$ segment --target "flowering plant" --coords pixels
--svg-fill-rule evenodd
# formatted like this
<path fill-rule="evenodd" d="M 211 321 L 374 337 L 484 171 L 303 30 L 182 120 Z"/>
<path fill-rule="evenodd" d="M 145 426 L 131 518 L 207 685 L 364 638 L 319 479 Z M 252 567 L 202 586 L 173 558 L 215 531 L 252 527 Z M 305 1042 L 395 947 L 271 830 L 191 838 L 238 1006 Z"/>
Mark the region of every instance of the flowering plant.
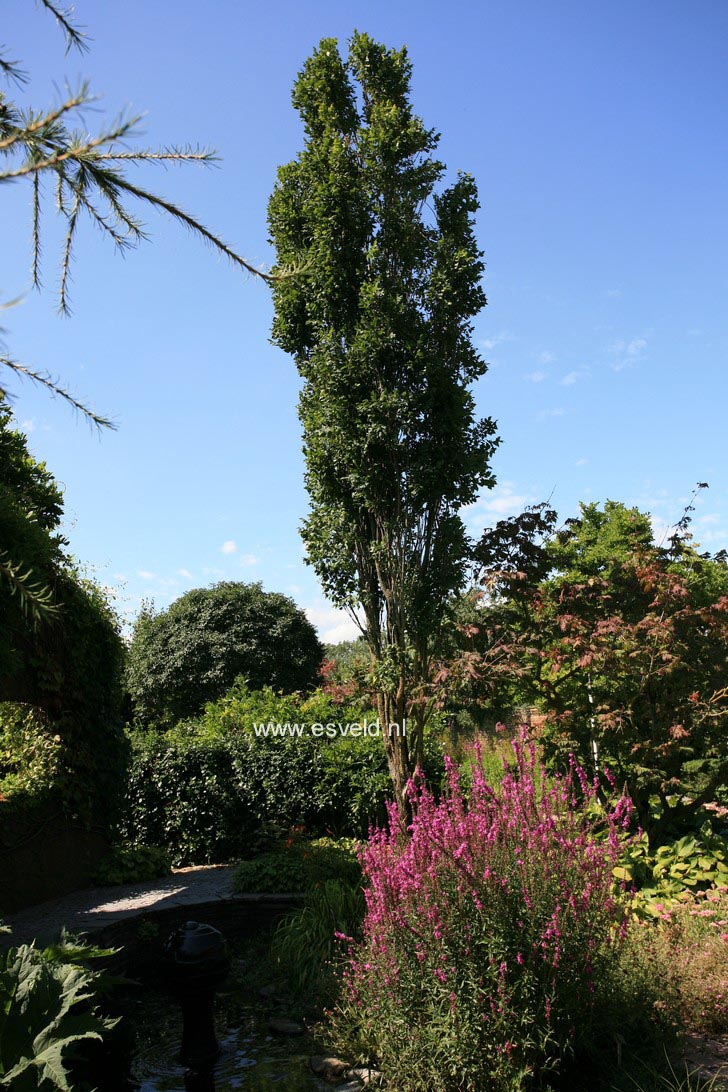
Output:
<path fill-rule="evenodd" d="M 642 986 L 624 974 L 628 919 L 613 891 L 613 870 L 621 850 L 620 835 L 630 820 L 631 802 L 623 796 L 608 810 L 593 808 L 597 789 L 574 762 L 567 776 L 548 779 L 524 728 L 513 743 L 514 758 L 496 790 L 488 784 L 477 751 L 466 799 L 457 767 L 449 762 L 446 793 L 439 802 L 421 784 L 410 784 L 415 816 L 405 835 L 393 807 L 388 831 L 374 831 L 362 855 L 367 904 L 363 944 L 351 948 L 344 998 L 334 1022 L 350 1049 L 353 1035 L 361 1053 L 375 1058 L 398 1092 L 427 1088 L 433 1092 L 507 1090 L 536 1087 L 605 1044 L 622 1043 L 629 1020 L 652 1012 Z"/>

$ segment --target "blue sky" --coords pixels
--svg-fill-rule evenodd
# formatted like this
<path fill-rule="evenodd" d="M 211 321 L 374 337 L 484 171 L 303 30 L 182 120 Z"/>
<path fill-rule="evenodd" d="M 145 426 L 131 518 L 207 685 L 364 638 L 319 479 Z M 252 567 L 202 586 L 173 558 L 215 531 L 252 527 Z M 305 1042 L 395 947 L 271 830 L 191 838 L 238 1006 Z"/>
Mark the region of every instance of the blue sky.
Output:
<path fill-rule="evenodd" d="M 707 549 L 728 546 L 728 492 L 726 446 L 728 243 L 728 6 L 721 0 L 585 3 L 581 0 L 327 3 L 168 2 L 110 5 L 78 0 L 76 14 L 94 40 L 87 56 L 68 55 L 51 20 L 26 0 L 4 4 L 2 38 L 31 73 L 30 102 L 53 103 L 65 78 L 89 77 L 105 111 L 145 111 L 145 142 L 208 144 L 222 155 L 220 167 L 139 172 L 147 185 L 179 201 L 256 263 L 271 263 L 264 213 L 277 168 L 301 149 L 301 130 L 289 96 L 296 71 L 323 35 L 346 40 L 355 27 L 411 53 L 415 110 L 442 134 L 440 153 L 450 170 L 467 169 L 479 183 L 478 237 L 486 256 L 488 306 L 476 321 L 475 337 L 492 367 L 476 388 L 479 410 L 497 418 L 502 442 L 494 464 L 499 484 L 465 515 L 472 532 L 549 494 L 564 518 L 583 500 L 619 499 L 649 509 L 659 530 L 677 519 L 697 480 L 710 482 L 696 513 L 695 534 Z M 55 315 L 58 252 L 51 223 L 45 241 L 45 291 L 5 314 L 6 340 L 19 360 L 50 370 L 119 423 L 118 433 L 97 436 L 43 393 L 13 383 L 16 415 L 28 432 L 32 449 L 64 484 L 70 547 L 103 583 L 115 587 L 122 612 L 132 617 L 144 596 L 164 607 L 185 590 L 221 579 L 257 579 L 301 603 L 327 640 L 351 636 L 351 627 L 326 603 L 303 557 L 297 530 L 306 510 L 294 364 L 269 342 L 271 307 L 268 289 L 236 272 L 173 224 L 149 215 L 151 242 L 122 260 L 87 224 L 80 232 L 72 286 L 74 317 Z M 28 289 L 29 190 L 5 187 L 0 292 L 4 300 Z"/>

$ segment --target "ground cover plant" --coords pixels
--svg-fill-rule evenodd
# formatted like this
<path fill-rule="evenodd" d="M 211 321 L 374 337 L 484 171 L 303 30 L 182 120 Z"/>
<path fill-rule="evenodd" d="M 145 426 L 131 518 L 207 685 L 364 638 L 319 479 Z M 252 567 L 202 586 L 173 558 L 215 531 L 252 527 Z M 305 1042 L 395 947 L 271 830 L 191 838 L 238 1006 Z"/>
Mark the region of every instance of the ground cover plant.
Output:
<path fill-rule="evenodd" d="M 665 906 L 710 890 L 720 890 L 728 886 L 728 843 L 723 835 L 715 833 L 710 821 L 706 820 L 695 832 L 661 844 L 655 849 L 650 849 L 647 835 L 642 831 L 630 837 L 622 853 L 615 875 L 627 884 L 631 895 L 631 912 L 644 917 L 660 918 Z"/>
<path fill-rule="evenodd" d="M 98 864 L 92 882 L 101 885 L 118 885 L 155 879 L 168 875 L 171 871 L 171 862 L 166 850 L 152 846 L 141 846 L 135 847 L 116 845 Z"/>
<path fill-rule="evenodd" d="M 267 892 L 273 893 L 290 892 L 300 893 L 309 891 L 331 880 L 354 887 L 361 885 L 361 869 L 357 856 L 357 841 L 348 838 L 334 839 L 325 837 L 314 839 L 306 837 L 299 831 L 293 831 L 282 843 L 252 859 L 240 862 L 236 869 L 233 882 L 235 891 L 242 893 Z"/>
<path fill-rule="evenodd" d="M 659 1024 L 658 991 L 631 949 L 628 916 L 614 892 L 613 870 L 620 854 L 620 831 L 630 818 L 630 803 L 623 797 L 604 814 L 605 838 L 584 810 L 597 791 L 578 768 L 550 781 L 523 734 L 514 744 L 515 762 L 494 792 L 476 763 L 467 805 L 455 766 L 450 767 L 447 795 L 438 803 L 426 789 L 419 789 L 409 837 L 403 837 L 395 814 L 388 830 L 374 833 L 362 855 L 367 905 L 363 942 L 353 948 L 343 995 L 333 1023 L 342 1049 L 356 1050 L 362 1060 L 377 1062 L 397 1090 L 512 1090 L 563 1086 L 574 1072 L 597 1088 L 600 1063 L 618 1064 L 615 1046 L 638 1036 L 643 1047 Z"/>

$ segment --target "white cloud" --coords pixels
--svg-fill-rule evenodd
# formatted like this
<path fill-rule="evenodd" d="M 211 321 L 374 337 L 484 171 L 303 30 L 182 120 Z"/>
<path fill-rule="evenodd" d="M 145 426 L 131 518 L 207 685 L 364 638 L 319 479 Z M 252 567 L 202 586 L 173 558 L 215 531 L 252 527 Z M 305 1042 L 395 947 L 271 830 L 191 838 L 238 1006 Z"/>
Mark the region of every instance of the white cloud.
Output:
<path fill-rule="evenodd" d="M 137 573 L 138 577 L 145 580 L 152 580 L 156 579 L 156 574 L 152 572 L 145 570 L 139 570 Z"/>
<path fill-rule="evenodd" d="M 226 540 L 221 547 L 221 552 L 226 555 L 234 554 L 237 550 L 237 545 L 234 540 Z"/>
<path fill-rule="evenodd" d="M 561 385 L 568 386 L 575 384 L 579 379 L 583 377 L 583 372 L 575 370 L 565 374 L 560 381 Z"/>
<path fill-rule="evenodd" d="M 490 491 L 484 492 L 474 504 L 465 507 L 462 513 L 465 524 L 471 533 L 478 534 L 486 527 L 502 519 L 519 514 L 529 505 L 534 503 L 535 497 L 515 490 L 513 483 L 509 482 L 503 482 Z"/>
<path fill-rule="evenodd" d="M 193 574 L 188 570 L 184 568 L 180 568 L 182 569 L 177 570 L 177 575 L 185 579 L 193 579 Z"/>
<path fill-rule="evenodd" d="M 588 464 L 588 459 L 584 458 L 581 458 L 576 461 L 575 466 L 583 466 Z"/>
<path fill-rule="evenodd" d="M 524 378 L 534 383 L 539 383 L 544 381 L 548 377 L 548 373 L 540 370 L 536 370 L 525 374 Z"/>
<path fill-rule="evenodd" d="M 608 289 L 606 292 L 606 297 L 611 298 L 618 299 L 623 297 L 623 291 L 617 287 L 613 289 Z"/>
<path fill-rule="evenodd" d="M 27 434 L 32 433 L 36 428 L 35 422 L 31 419 L 27 419 L 22 421 L 20 426 L 22 431 Z"/>
<path fill-rule="evenodd" d="M 549 351 L 542 351 L 538 357 L 538 363 L 542 365 L 547 365 L 554 362 L 556 359 L 555 355 Z"/>
<path fill-rule="evenodd" d="M 260 563 L 260 558 L 250 553 L 245 554 L 241 555 L 240 564 L 245 567 L 251 567 L 256 565 Z"/>
<path fill-rule="evenodd" d="M 621 338 L 616 339 L 612 344 L 610 350 L 613 354 L 620 358 L 612 364 L 612 371 L 619 372 L 630 367 L 641 357 L 648 345 L 647 339 L 643 337 L 637 337 L 628 340 Z"/>
<path fill-rule="evenodd" d="M 355 639 L 361 635 L 356 623 L 344 612 L 327 605 L 321 600 L 304 608 L 307 617 L 317 630 L 320 638 L 323 642 L 335 644 L 342 641 Z"/>
<path fill-rule="evenodd" d="M 562 407 L 556 407 L 548 409 L 542 409 L 537 415 L 537 420 L 543 420 L 554 417 L 560 417 L 565 415 L 567 411 Z"/>
<path fill-rule="evenodd" d="M 515 340 L 515 336 L 507 331 L 503 331 L 500 333 L 490 338 L 480 340 L 479 344 L 485 351 L 489 351 L 496 347 L 497 345 Z"/>

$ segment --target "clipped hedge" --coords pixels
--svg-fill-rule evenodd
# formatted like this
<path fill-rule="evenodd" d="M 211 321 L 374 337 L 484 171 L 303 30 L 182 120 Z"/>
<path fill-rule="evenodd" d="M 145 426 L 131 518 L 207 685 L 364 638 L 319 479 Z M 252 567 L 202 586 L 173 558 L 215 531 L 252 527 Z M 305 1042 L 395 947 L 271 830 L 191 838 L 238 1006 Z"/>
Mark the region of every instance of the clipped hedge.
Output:
<path fill-rule="evenodd" d="M 341 712 L 320 696 L 294 707 L 289 697 L 282 708 L 266 690 L 257 694 L 242 690 L 235 696 L 209 707 L 198 721 L 184 724 L 168 732 L 140 730 L 131 733 L 131 757 L 122 834 L 130 845 L 154 845 L 166 848 L 175 865 L 216 862 L 251 856 L 262 848 L 270 836 L 300 826 L 313 835 L 365 837 L 371 824 L 383 823 L 390 786 L 382 740 L 375 737 L 256 736 L 251 728 L 252 720 L 348 721 L 361 717 L 361 710 Z M 444 774 L 440 742 L 431 736 L 426 743 L 426 777 L 437 788 Z M 254 715 L 265 706 L 266 717 Z"/>

